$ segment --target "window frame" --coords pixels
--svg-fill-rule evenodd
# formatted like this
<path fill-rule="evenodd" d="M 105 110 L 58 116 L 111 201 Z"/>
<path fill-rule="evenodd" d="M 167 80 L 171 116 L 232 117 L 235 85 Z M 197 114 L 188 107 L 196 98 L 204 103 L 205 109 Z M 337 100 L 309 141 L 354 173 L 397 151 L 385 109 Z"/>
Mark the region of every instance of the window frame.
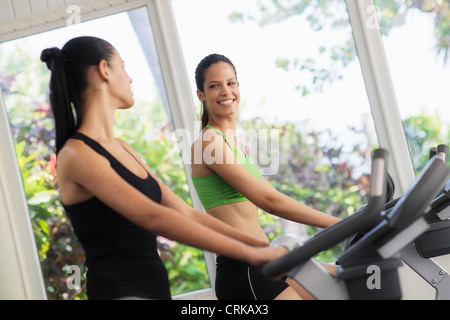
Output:
<path fill-rule="evenodd" d="M 389 150 L 389 172 L 392 177 L 396 187 L 394 196 L 398 197 L 404 193 L 414 180 L 415 176 L 413 165 L 402 123 L 385 53 L 380 30 L 376 16 L 376 6 L 372 0 L 346 0 L 349 17 L 361 67 L 367 93 L 380 147 Z"/>
<path fill-rule="evenodd" d="M 1 263 L 0 272 L 0 288 L 8 288 L 8 291 L 0 290 L 0 300 L 13 299 L 19 299 L 39 300 L 46 299 L 46 293 L 38 254 L 33 232 L 21 174 L 19 169 L 9 122 L 1 90 L 0 91 L 0 214 L 0 254 L 3 260 L 9 263 Z"/>

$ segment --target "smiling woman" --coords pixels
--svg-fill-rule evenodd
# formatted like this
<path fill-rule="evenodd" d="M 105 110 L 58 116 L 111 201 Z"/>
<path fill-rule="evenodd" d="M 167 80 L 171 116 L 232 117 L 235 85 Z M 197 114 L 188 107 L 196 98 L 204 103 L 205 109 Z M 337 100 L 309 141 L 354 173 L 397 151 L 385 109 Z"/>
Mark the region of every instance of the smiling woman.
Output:
<path fill-rule="evenodd" d="M 240 95 L 236 69 L 231 61 L 226 56 L 211 53 L 200 61 L 195 73 L 198 97 L 203 107 L 202 121 L 204 126 L 199 136 L 192 145 L 192 150 L 201 149 L 203 157 L 199 162 L 192 163 L 192 179 L 198 195 L 207 213 L 235 228 L 255 237 L 268 244 L 269 240 L 259 222 L 258 207 L 269 213 L 300 224 L 307 224 L 317 227 L 325 228 L 341 220 L 310 208 L 279 192 L 262 177 L 259 169 L 252 161 L 238 142 L 236 134 L 236 114 L 239 108 Z M 312 298 L 304 289 L 289 278 L 276 281 L 262 276 L 261 269 L 237 260 L 219 255 L 217 259 L 216 282 L 215 286 L 217 298 L 223 300 L 236 299 L 240 300 L 305 299 Z M 211 151 L 214 157 L 207 157 Z"/>
<path fill-rule="evenodd" d="M 234 115 L 237 111 L 240 104 L 240 97 L 239 84 L 235 67 L 227 57 L 217 54 L 212 54 L 203 59 L 196 71 L 197 96 L 202 104 L 202 129 L 211 121 L 214 122 L 215 113 L 221 116 Z M 217 103 L 219 105 L 214 112 L 208 112 L 207 106 L 214 109 Z M 212 64 L 217 64 L 216 68 L 203 68 Z M 205 78 L 212 79 L 206 83 L 204 80 Z M 224 79 L 219 81 L 215 79 Z"/>
<path fill-rule="evenodd" d="M 345 6 L 334 1 L 330 19 L 339 19 L 341 30 L 325 24 L 313 31 L 305 17 L 315 9 L 307 5 L 289 8 L 278 14 L 269 2 L 248 1 L 244 3 L 234 0 L 220 3 L 221 11 L 213 10 L 219 6 L 219 1 L 192 0 L 188 5 L 185 1 L 171 0 L 189 75 L 194 75 L 199 60 L 213 52 L 230 58 L 238 71 L 237 80 L 239 91 L 240 106 L 236 113 L 236 129 L 239 142 L 252 159 L 262 169 L 262 174 L 278 189 L 319 210 L 334 215 L 350 215 L 364 199 L 357 199 L 357 193 L 364 194 L 358 180 L 363 178 L 370 168 L 369 150 L 378 144 L 373 122 L 360 67 L 353 61 L 347 65 L 335 64 L 326 57 L 327 49 L 353 43 L 350 25 Z M 279 226 L 303 239 L 317 231 L 282 219 L 274 221 L 269 219 L 265 228 L 271 239 Z M 202 117 L 202 129 L 207 122 L 203 96 L 198 92 L 199 84 L 191 77 L 193 99 L 200 103 L 198 118 Z M 310 90 L 307 95 L 302 95 L 302 87 L 318 86 L 319 82 L 323 84 L 321 92 Z M 188 6 L 202 9 L 193 11 L 188 19 L 184 14 Z M 212 104 L 211 108 L 222 108 L 223 112 L 229 110 L 218 104 Z M 337 182 L 335 177 L 343 177 L 347 182 Z M 316 72 L 311 80 L 308 76 L 307 71 Z M 325 73 L 319 70 L 330 70 L 329 79 Z M 299 14 L 299 7 L 304 8 L 304 15 Z M 353 205 L 343 205 L 344 198 Z M 205 92 L 214 92 L 205 85 Z M 276 19 L 286 14 L 286 19 Z M 253 39 L 250 47 L 247 39 Z M 342 200 L 338 199 L 337 194 L 342 195 Z M 334 67 L 323 66 L 329 63 Z M 199 34 L 203 37 L 192 37 Z M 310 57 L 318 57 L 316 61 Z M 346 171 L 345 176 L 340 170 Z M 264 212 L 259 213 L 265 218 Z"/>

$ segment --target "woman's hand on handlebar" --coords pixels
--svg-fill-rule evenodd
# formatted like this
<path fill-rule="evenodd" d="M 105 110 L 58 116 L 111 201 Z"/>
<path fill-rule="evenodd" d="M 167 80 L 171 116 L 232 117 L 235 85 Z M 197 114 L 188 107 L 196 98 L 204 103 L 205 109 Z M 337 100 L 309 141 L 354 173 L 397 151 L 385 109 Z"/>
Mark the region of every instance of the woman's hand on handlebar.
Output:
<path fill-rule="evenodd" d="M 287 254 L 288 250 L 283 246 L 278 246 L 274 247 L 270 246 L 268 247 L 262 248 L 254 247 L 250 256 L 248 256 L 247 262 L 250 264 L 257 266 L 261 266 L 265 264 L 266 263 L 279 258 Z"/>

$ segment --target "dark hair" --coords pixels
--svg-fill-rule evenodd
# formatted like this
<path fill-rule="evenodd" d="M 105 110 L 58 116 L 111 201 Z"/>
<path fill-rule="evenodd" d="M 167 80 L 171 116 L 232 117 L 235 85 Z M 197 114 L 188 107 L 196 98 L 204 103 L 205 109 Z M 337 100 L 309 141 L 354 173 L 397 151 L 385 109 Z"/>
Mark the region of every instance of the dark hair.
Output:
<path fill-rule="evenodd" d="M 82 119 L 82 111 L 81 106 L 84 94 L 88 85 L 88 70 L 90 66 L 97 65 L 104 59 L 109 64 L 114 54 L 114 48 L 108 41 L 94 37 L 83 36 L 71 39 L 64 46 L 61 50 L 56 47 L 49 48 L 42 51 L 41 56 L 41 61 L 45 62 L 51 73 L 49 88 L 50 88 L 50 103 L 55 120 L 56 142 L 56 154 L 60 151 L 64 144 L 78 128 Z"/>
<path fill-rule="evenodd" d="M 195 77 L 197 89 L 202 92 L 204 92 L 205 73 L 210 66 L 217 63 L 222 62 L 228 63 L 233 69 L 236 76 L 237 77 L 236 69 L 230 59 L 223 55 L 219 54 L 210 54 L 201 60 L 197 67 L 195 71 Z M 208 124 L 209 118 L 206 106 L 202 101 L 202 129 Z"/>

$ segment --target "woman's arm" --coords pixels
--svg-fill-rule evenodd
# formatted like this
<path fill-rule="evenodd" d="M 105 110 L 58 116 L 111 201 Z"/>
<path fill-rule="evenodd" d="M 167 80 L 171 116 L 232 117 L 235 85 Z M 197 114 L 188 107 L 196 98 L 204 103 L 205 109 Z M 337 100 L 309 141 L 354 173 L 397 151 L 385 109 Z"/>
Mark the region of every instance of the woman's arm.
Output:
<path fill-rule="evenodd" d="M 327 227 L 341 220 L 340 219 L 311 208 L 281 193 L 271 186 L 264 178 L 260 181 L 256 178 L 242 165 L 238 163 L 232 163 L 226 161 L 227 157 L 227 153 L 231 152 L 230 148 L 218 138 L 216 139 L 205 139 L 203 142 L 203 150 L 215 150 L 214 158 L 220 160 L 203 164 L 219 175 L 233 187 L 250 201 L 262 209 L 267 212 L 292 221 L 322 228 Z"/>
<path fill-rule="evenodd" d="M 206 225 L 199 223 L 194 219 L 171 208 L 154 202 L 124 180 L 112 169 L 108 161 L 83 143 L 79 141 L 73 141 L 70 145 L 66 145 L 58 156 L 58 169 L 61 179 L 74 183 L 83 188 L 132 222 L 154 233 L 188 245 L 237 259 L 243 260 L 252 264 L 259 265 L 281 256 L 287 252 L 283 248 L 256 248 L 225 235 L 207 226 L 216 224 L 210 220 Z M 229 230 L 225 232 L 235 232 Z"/>
<path fill-rule="evenodd" d="M 142 160 L 150 175 L 159 183 L 162 193 L 162 197 L 161 204 L 171 208 L 183 214 L 199 223 L 225 235 L 253 246 L 259 246 L 263 247 L 269 245 L 267 242 L 252 236 L 237 229 L 201 211 L 196 209 L 189 205 L 178 196 L 160 180 L 147 164 Z M 139 154 L 129 145 L 125 141 L 121 140 L 122 145 L 138 159 L 140 159 Z"/>
<path fill-rule="evenodd" d="M 162 204 L 184 214 L 191 219 L 215 231 L 237 240 L 253 246 L 259 246 L 263 247 L 269 245 L 269 243 L 252 236 L 228 225 L 204 212 L 196 209 L 190 206 L 180 198 L 171 190 L 161 182 L 159 181 L 163 196 L 162 199 Z"/>
<path fill-rule="evenodd" d="M 292 221 L 295 221 L 313 226 L 323 228 L 327 227 L 341 220 L 341 219 L 314 209 L 303 204 L 294 199 L 287 196 L 281 193 L 272 186 L 264 177 L 262 181 L 268 190 L 267 192 L 272 194 L 271 201 L 271 212 L 276 215 Z M 299 221 L 299 212 L 301 212 L 301 221 Z"/>

